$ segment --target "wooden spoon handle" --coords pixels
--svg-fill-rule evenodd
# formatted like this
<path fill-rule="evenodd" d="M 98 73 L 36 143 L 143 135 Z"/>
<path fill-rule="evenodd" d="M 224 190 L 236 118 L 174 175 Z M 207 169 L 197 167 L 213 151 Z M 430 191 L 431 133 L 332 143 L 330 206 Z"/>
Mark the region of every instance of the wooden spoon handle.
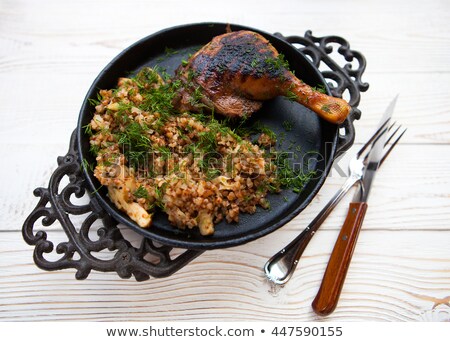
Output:
<path fill-rule="evenodd" d="M 349 210 L 345 221 L 331 255 L 319 290 L 312 304 L 313 310 L 320 315 L 327 315 L 333 312 L 338 302 L 339 298 L 351 260 L 356 243 L 368 205 L 364 202 L 357 202 L 355 203 L 350 203 Z"/>

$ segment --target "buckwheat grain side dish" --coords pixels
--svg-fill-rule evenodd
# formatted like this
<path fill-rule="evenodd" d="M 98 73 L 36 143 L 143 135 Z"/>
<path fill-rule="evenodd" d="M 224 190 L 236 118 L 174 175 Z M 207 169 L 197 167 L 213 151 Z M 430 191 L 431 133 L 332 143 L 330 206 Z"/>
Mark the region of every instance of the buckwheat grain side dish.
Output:
<path fill-rule="evenodd" d="M 90 136 L 91 152 L 96 155 L 95 176 L 108 190 L 108 194 L 113 203 L 141 227 L 151 227 L 152 217 L 158 208 L 166 213 L 170 222 L 181 229 L 198 227 L 202 235 L 214 234 L 214 224 L 224 220 L 228 222 L 238 222 L 240 213 L 255 213 L 257 206 L 268 209 L 270 205 L 266 197 L 268 193 L 279 192 L 286 186 L 299 192 L 309 177 L 294 171 L 288 164 L 286 154 L 275 152 L 276 136 L 268 129 L 260 125 L 250 127 L 240 126 L 232 128 L 227 120 L 220 121 L 212 114 L 178 113 L 172 105 L 179 94 L 180 82 L 171 80 L 162 71 L 144 67 L 135 77 L 119 79 L 116 89 L 100 90 L 97 100 L 93 101 L 95 111 L 91 123 L 84 128 Z M 195 92 L 191 99 L 193 105 L 200 105 L 200 98 L 195 98 Z"/>

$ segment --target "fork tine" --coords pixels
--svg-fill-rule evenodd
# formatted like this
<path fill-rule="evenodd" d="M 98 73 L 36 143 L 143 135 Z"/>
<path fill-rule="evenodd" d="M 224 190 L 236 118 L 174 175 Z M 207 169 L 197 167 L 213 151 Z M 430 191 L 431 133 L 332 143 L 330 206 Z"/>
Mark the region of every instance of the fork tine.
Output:
<path fill-rule="evenodd" d="M 386 147 L 390 141 L 400 129 L 403 126 L 399 125 L 397 128 L 386 141 L 384 145 L 384 147 Z M 393 126 L 392 126 L 388 129 L 390 130 Z"/>
<path fill-rule="evenodd" d="M 362 156 L 361 155 L 374 140 L 378 137 L 385 133 L 384 129 L 390 120 L 390 118 L 383 123 L 383 124 L 372 136 L 362 147 L 358 152 L 356 156 L 358 159 Z"/>
<path fill-rule="evenodd" d="M 398 121 L 394 121 L 388 129 L 389 130 L 390 130 L 394 127 L 397 122 Z"/>
<path fill-rule="evenodd" d="M 386 133 L 392 130 L 396 123 L 396 121 L 393 123 L 388 127 L 387 127 L 375 138 L 373 143 L 372 146 Z M 389 142 L 395 135 L 398 131 L 400 129 L 401 125 L 387 138 L 387 139 L 384 145 L 383 144 L 383 148 L 385 148 Z M 363 163 L 366 164 L 371 149 L 369 149 L 363 159 Z"/>
<path fill-rule="evenodd" d="M 387 128 L 385 127 L 381 133 L 376 137 L 372 143 L 370 148 L 366 151 L 364 152 L 365 154 L 363 158 L 362 159 L 364 164 L 366 164 L 367 160 L 369 156 L 370 152 L 372 149 L 374 145 L 378 140 L 379 139 L 385 134 L 389 131 L 389 127 Z"/>
<path fill-rule="evenodd" d="M 405 133 L 407 130 L 407 128 L 405 128 L 401 134 L 398 137 L 392 144 L 389 148 L 385 153 L 382 158 L 380 162 L 380 165 L 382 165 L 384 161 L 388 156 L 395 146 L 399 141 Z M 389 140 L 393 137 L 400 127 L 393 133 L 389 139 Z"/>

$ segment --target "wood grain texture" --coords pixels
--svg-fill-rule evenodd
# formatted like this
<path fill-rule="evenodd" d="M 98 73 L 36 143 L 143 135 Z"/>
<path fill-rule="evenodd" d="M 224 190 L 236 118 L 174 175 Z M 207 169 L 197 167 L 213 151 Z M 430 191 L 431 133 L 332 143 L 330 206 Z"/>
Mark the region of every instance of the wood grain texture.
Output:
<path fill-rule="evenodd" d="M 450 232 L 419 232 L 415 234 L 396 232 L 382 235 L 376 232 L 362 230 L 341 296 L 340 304 L 332 316 L 320 318 L 313 313 L 310 306 L 319 286 L 329 254 L 336 238 L 335 231 L 319 231 L 300 262 L 299 268 L 289 283 L 275 295 L 270 292 L 270 287 L 264 279 L 262 268 L 268 254 L 275 251 L 283 245 L 279 241 L 293 238 L 293 233 L 283 229 L 274 236 L 264 238 L 246 245 L 225 250 L 207 252 L 171 277 L 142 283 L 120 279 L 117 275 L 93 273 L 84 281 L 73 280 L 73 270 L 50 272 L 42 272 L 31 261 L 31 247 L 24 245 L 17 233 L 12 232 L 0 234 L 2 249 L 0 263 L 0 320 L 130 320 L 146 321 L 183 320 L 322 320 L 326 321 L 361 320 L 392 321 L 425 320 L 437 302 L 449 295 L 445 284 L 450 282 L 448 247 Z M 449 308 L 444 304 L 440 304 L 434 308 L 435 314 L 445 315 Z M 425 243 L 426 248 L 419 253 Z"/>
<path fill-rule="evenodd" d="M 151 321 L 184 320 L 196 321 L 281 320 L 324 321 L 450 321 L 450 182 L 448 178 L 450 162 L 450 3 L 446 1 L 359 1 L 355 0 L 303 2 L 293 0 L 269 1 L 248 1 L 230 0 L 218 11 L 215 2 L 200 0 L 187 4 L 178 0 L 126 1 L 113 0 L 64 2 L 57 0 L 1 0 L 0 6 L 0 151 L 2 158 L 1 178 L 4 182 L 0 196 L 0 321 L 80 320 L 91 321 Z M 70 135 L 76 124 L 79 109 L 89 86 L 103 67 L 123 49 L 139 39 L 164 28 L 185 23 L 207 21 L 229 22 L 256 27 L 267 32 L 280 32 L 286 35 L 302 35 L 310 28 L 316 36 L 335 34 L 348 39 L 352 48 L 361 51 L 367 57 L 368 65 L 363 80 L 370 83 L 369 92 L 361 94 L 362 119 L 355 124 L 357 133 L 355 145 L 335 166 L 325 184 L 311 204 L 294 220 L 271 235 L 245 245 L 224 250 L 209 251 L 169 278 L 155 279 L 142 283 L 121 279 L 116 275 L 93 272 L 85 281 L 75 281 L 73 270 L 46 272 L 37 268 L 32 261 L 32 248 L 23 242 L 20 230 L 24 219 L 37 202 L 32 193 L 34 188 L 45 185 L 56 165 L 56 157 L 66 153 Z M 322 318 L 314 314 L 310 306 L 319 286 L 336 237 L 346 215 L 350 195 L 337 207 L 310 243 L 292 280 L 274 295 L 261 272 L 265 261 L 297 235 L 341 185 L 349 158 L 371 134 L 387 104 L 396 94 L 400 94 L 394 118 L 409 128 L 408 132 L 377 175 L 366 215 L 338 307 L 332 315 Z M 58 225 L 49 228 L 49 239 L 55 242 L 64 241 L 65 237 Z M 123 233 L 137 244 L 141 237 L 125 228 Z M 49 259 L 59 257 L 54 252 L 49 254 Z"/>

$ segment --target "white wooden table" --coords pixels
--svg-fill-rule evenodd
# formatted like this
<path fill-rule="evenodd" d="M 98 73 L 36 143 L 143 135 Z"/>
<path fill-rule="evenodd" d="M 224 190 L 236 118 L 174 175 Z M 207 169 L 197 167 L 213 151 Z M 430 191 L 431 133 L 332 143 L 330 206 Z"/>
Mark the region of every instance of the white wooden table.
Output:
<path fill-rule="evenodd" d="M 252 1 L 230 0 L 216 8 L 214 1 L 64 1 L 0 0 L 0 150 L 2 159 L 0 205 L 0 320 L 9 321 L 55 320 L 138 321 L 188 320 L 201 321 L 259 320 L 387 321 L 450 321 L 450 129 L 450 2 L 433 0 L 425 1 Z M 164 28 L 184 23 L 205 21 L 230 22 L 255 27 L 268 32 L 303 35 L 310 28 L 316 36 L 335 34 L 343 37 L 366 56 L 368 64 L 363 80 L 370 83 L 369 92 L 361 94 L 362 119 L 356 123 L 357 136 L 353 152 L 369 136 L 389 101 L 399 92 L 400 96 L 394 117 L 410 130 L 379 173 L 370 199 L 369 208 L 338 307 L 328 318 L 317 318 L 310 306 L 319 286 L 332 248 L 347 211 L 348 200 L 342 202 L 320 229 L 308 248 L 293 279 L 275 296 L 270 293 L 262 272 L 265 261 L 301 231 L 345 180 L 334 171 L 317 196 L 306 210 L 289 224 L 270 235 L 245 245 L 225 250 L 209 251 L 169 278 L 155 279 L 140 283 L 132 279 L 124 280 L 113 274 L 92 273 L 85 281 L 74 280 L 74 270 L 48 272 L 37 269 L 32 259 L 33 248 L 22 240 L 21 227 L 25 218 L 38 202 L 31 192 L 38 186 L 46 186 L 48 178 L 56 166 L 56 157 L 66 153 L 70 134 L 75 127 L 79 109 L 88 88 L 101 69 L 123 49 L 142 37 Z M 49 240 L 63 239 L 62 228 L 55 226 L 49 233 Z M 346 169 L 345 157 L 339 167 Z"/>

